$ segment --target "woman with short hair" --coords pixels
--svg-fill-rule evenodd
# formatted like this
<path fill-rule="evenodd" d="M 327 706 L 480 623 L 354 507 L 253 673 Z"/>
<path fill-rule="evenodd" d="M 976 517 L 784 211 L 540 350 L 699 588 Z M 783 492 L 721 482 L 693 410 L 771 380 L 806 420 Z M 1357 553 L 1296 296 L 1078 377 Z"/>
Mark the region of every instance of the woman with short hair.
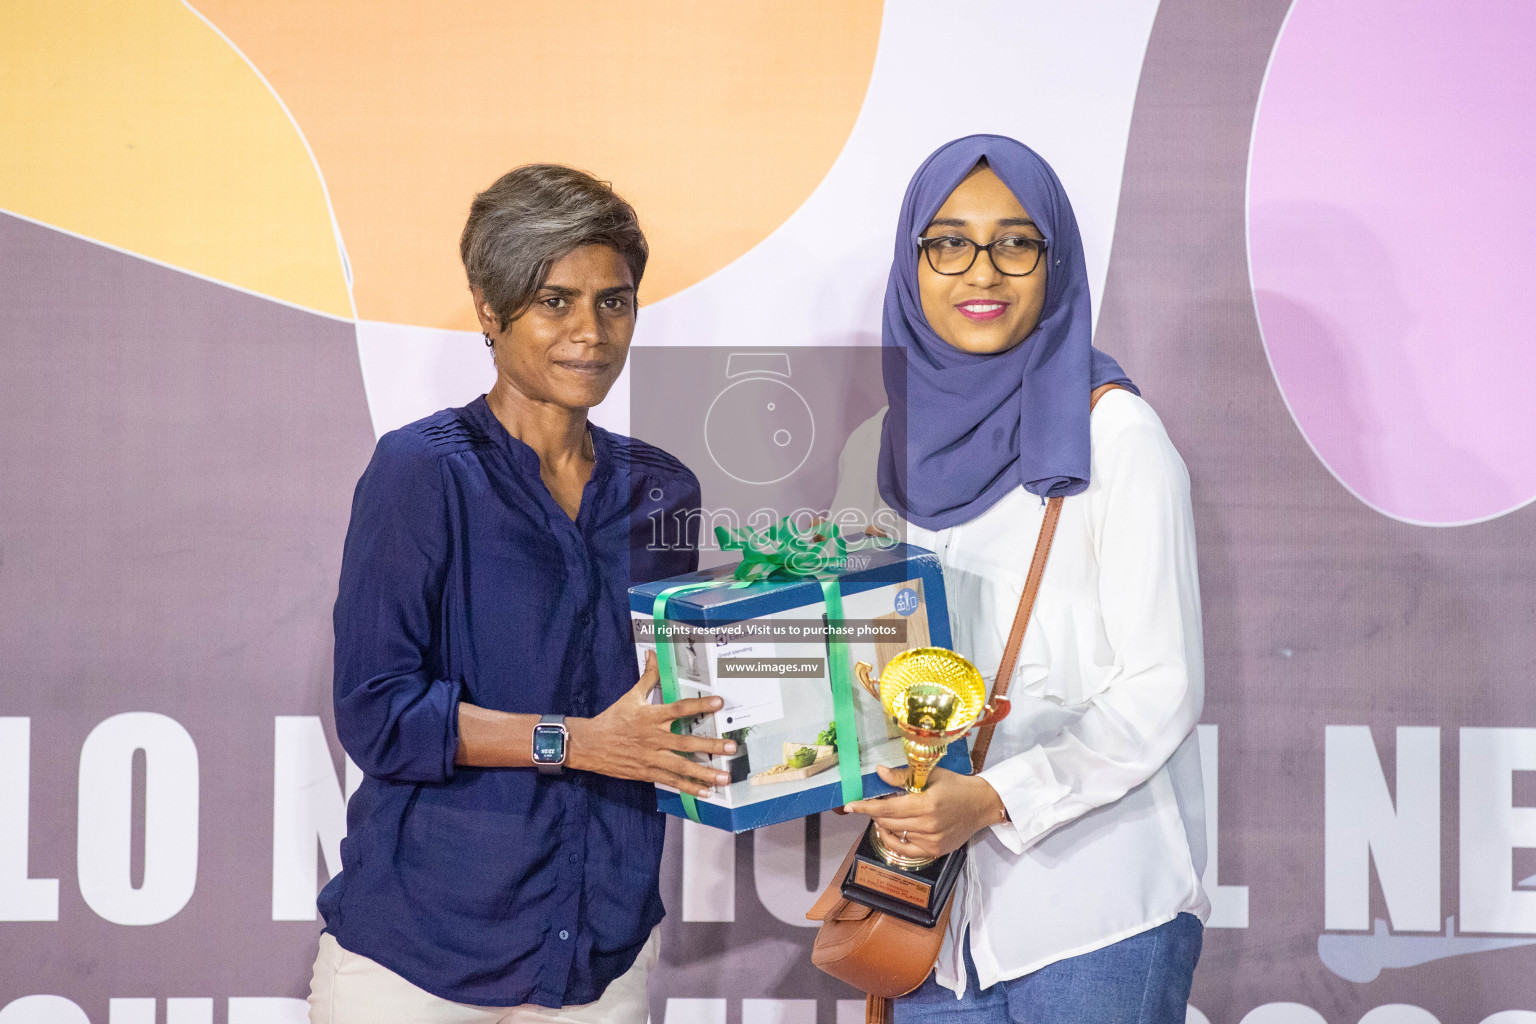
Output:
<path fill-rule="evenodd" d="M 655 929 L 663 914 L 657 883 L 664 828 L 652 787 L 660 781 L 701 795 L 729 778 L 678 753 L 732 754 L 730 741 L 672 734 L 672 720 L 716 710 L 718 697 L 648 704 L 657 677 L 653 659 L 641 674 L 632 649 L 628 586 L 694 570 L 697 538 L 673 549 L 646 547 L 654 517 L 673 516 L 680 530 L 697 520 L 700 487 L 692 472 L 662 450 L 592 425 L 586 416 L 618 379 L 632 338 L 647 247 L 633 211 L 608 185 L 569 167 L 533 164 L 509 172 L 474 200 L 460 247 L 477 315 L 497 374 L 487 395 L 383 435 L 356 489 L 335 610 L 335 715 L 339 740 L 366 777 L 349 803 L 341 871 L 319 895 L 324 924 L 309 1007 L 314 1024 L 390 1021 L 476 1022 L 566 1021 L 638 1024 L 647 1018 L 646 974 L 656 955 Z"/>
<path fill-rule="evenodd" d="M 1065 500 L 1011 682 L 1012 712 L 998 724 L 982 770 L 972 777 L 935 769 L 926 791 L 849 805 L 873 818 L 886 845 L 913 856 L 935 856 L 969 846 L 934 975 L 894 1005 L 895 1024 L 1166 1024 L 1183 1021 L 1209 904 L 1200 884 L 1205 855 L 1203 801 L 1196 727 L 1204 698 L 1201 617 L 1188 475 L 1162 424 L 1113 359 L 1091 347 L 1091 307 L 1081 241 L 1069 200 L 1049 164 L 1015 139 L 978 134 L 943 145 L 917 171 L 903 201 L 885 306 L 887 410 L 879 451 L 877 491 L 906 524 L 907 539 L 939 554 L 955 646 L 994 681 L 1050 497 Z M 1091 406 L 1095 389 L 1120 384 Z"/>

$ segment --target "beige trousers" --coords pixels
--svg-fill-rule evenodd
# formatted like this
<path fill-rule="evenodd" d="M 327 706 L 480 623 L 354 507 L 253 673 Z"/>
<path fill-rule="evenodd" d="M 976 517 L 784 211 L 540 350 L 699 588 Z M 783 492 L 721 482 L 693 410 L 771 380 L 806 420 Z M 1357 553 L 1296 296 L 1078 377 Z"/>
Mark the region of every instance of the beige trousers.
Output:
<path fill-rule="evenodd" d="M 490 1007 L 458 1003 L 428 993 L 369 958 L 343 949 L 329 933 L 322 933 L 308 1000 L 310 1024 L 571 1024 L 645 1024 L 648 1016 L 647 978 L 658 956 L 658 928 L 648 940 L 632 968 L 612 982 L 596 1002 L 554 1009 L 531 1004 L 506 1007 Z"/>

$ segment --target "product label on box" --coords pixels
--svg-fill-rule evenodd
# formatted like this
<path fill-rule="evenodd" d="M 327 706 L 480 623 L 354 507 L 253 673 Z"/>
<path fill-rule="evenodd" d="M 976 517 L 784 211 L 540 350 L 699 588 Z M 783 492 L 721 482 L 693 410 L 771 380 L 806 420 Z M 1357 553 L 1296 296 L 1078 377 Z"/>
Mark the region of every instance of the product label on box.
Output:
<path fill-rule="evenodd" d="M 714 642 L 707 646 L 708 675 L 714 692 L 725 700 L 725 707 L 714 715 L 719 733 L 778 721 L 784 717 L 783 689 L 778 674 L 744 675 L 739 672 L 725 673 L 719 664 L 722 659 L 739 667 L 744 663 L 768 665 L 776 661 L 776 645 L 769 643 Z"/>
<path fill-rule="evenodd" d="M 637 638 L 634 645 L 639 671 L 643 674 L 645 670 L 647 655 L 657 653 L 657 644 L 652 640 L 642 640 Z M 663 703 L 659 685 L 649 694 L 649 702 L 653 704 Z M 642 616 L 637 613 L 632 613 L 632 620 L 639 622 L 646 622 L 650 621 L 649 617 Z"/>

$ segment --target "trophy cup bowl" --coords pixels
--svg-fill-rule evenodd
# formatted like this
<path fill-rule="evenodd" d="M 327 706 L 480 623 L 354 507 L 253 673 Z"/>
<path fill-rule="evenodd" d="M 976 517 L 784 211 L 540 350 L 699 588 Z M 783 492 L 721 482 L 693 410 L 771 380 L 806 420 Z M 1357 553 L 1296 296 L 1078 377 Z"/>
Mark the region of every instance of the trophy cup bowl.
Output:
<path fill-rule="evenodd" d="M 949 745 L 977 726 L 1001 720 L 1010 709 L 1006 696 L 987 702 L 985 679 L 965 657 L 944 648 L 926 647 L 900 652 L 887 663 L 878 680 L 871 676 L 871 665 L 856 662 L 855 674 L 867 691 L 878 699 L 898 729 L 909 768 L 906 791 L 920 793 Z M 842 888 L 845 898 L 886 911 L 930 928 L 937 922 L 963 864 L 964 848 L 938 858 L 910 854 L 887 842 L 872 822 Z"/>

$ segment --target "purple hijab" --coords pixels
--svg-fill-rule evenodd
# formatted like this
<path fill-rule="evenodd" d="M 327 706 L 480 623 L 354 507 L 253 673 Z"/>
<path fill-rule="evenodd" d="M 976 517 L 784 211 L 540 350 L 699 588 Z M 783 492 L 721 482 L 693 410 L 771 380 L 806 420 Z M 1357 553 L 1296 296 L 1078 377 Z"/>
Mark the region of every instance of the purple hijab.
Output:
<path fill-rule="evenodd" d="M 911 180 L 902 204 L 883 313 L 884 377 L 890 405 L 883 428 L 877 481 L 884 500 L 910 522 L 927 529 L 941 529 L 974 519 L 1019 485 L 1044 498 L 1080 493 L 1089 483 L 1089 399 L 1092 389 L 1111 381 L 1135 388 L 1115 360 L 1092 347 L 1090 294 L 1080 235 L 1070 203 L 1054 171 L 1043 159 L 1018 141 L 997 135 L 971 135 L 945 144 L 925 161 Z M 1004 353 L 977 355 L 954 348 L 937 336 L 923 315 L 917 282 L 918 238 L 953 190 L 982 158 L 1022 203 L 1049 243 L 1042 267 L 1049 267 L 1046 294 L 1039 324 L 1023 343 Z"/>

